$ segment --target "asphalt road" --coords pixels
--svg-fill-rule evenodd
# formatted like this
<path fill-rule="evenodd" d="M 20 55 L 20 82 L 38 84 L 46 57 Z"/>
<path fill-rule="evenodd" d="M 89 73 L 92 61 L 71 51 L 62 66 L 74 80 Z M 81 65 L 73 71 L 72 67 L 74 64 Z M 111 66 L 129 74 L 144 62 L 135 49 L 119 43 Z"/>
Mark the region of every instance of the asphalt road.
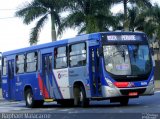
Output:
<path fill-rule="evenodd" d="M 4 114 L 11 114 L 9 113 L 16 114 L 22 114 L 21 117 L 26 118 L 29 116 L 24 114 L 44 114 L 43 116 L 48 113 L 48 118 L 61 119 L 86 119 L 84 118 L 91 119 L 112 119 L 116 118 L 123 119 L 139 119 L 160 119 L 160 91 L 156 91 L 154 96 L 145 96 L 134 99 L 131 99 L 128 106 L 122 106 L 118 103 L 110 103 L 110 101 L 109 100 L 105 101 L 91 101 L 90 106 L 87 108 L 73 107 L 62 107 L 62 106 L 55 103 L 45 103 L 44 107 L 38 108 L 34 108 L 30 109 L 25 107 L 25 102 L 21 101 L 22 102 L 15 102 L 1 101 L 0 104 L 0 118 L 9 119 L 14 119 L 10 117 L 8 117 Z M 33 116 L 35 115 L 30 115 Z"/>

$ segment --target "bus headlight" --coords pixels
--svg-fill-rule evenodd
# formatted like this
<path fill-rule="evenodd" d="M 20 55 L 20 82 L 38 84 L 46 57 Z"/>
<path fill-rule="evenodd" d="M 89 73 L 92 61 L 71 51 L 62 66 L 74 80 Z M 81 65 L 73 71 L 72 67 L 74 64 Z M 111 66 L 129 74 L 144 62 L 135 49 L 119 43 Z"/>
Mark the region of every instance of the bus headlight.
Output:
<path fill-rule="evenodd" d="M 107 83 L 111 88 L 115 88 L 114 84 L 107 78 L 105 78 L 105 79 Z"/>

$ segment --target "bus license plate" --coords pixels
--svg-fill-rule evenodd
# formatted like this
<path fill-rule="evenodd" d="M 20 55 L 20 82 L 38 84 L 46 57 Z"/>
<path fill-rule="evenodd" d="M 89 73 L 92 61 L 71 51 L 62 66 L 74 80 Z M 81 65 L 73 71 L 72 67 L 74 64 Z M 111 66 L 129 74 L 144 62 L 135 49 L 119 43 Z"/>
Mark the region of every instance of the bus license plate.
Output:
<path fill-rule="evenodd" d="M 131 92 L 130 91 L 129 96 L 137 96 L 138 94 L 138 92 Z"/>

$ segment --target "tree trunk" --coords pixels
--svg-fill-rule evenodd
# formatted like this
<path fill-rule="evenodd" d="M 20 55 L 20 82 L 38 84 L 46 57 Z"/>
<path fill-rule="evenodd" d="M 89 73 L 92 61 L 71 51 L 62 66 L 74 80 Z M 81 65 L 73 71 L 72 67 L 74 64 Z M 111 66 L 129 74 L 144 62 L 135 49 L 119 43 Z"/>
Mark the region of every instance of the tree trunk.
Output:
<path fill-rule="evenodd" d="M 124 10 L 124 22 L 123 26 L 125 31 L 129 30 L 127 20 L 127 0 L 123 0 Z"/>
<path fill-rule="evenodd" d="M 56 34 L 55 23 L 54 15 L 51 13 L 51 34 L 52 42 L 57 40 Z"/>
<path fill-rule="evenodd" d="M 99 28 L 96 20 L 93 16 L 89 15 L 88 14 L 87 19 L 86 23 L 87 21 L 86 28 L 86 33 L 100 32 L 100 28 Z"/>

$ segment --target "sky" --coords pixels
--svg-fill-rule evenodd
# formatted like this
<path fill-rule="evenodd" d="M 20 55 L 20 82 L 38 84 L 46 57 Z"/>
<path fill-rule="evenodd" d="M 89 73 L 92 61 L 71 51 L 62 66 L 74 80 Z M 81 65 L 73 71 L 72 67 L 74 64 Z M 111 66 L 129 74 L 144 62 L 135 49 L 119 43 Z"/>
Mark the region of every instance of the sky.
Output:
<path fill-rule="evenodd" d="M 3 52 L 20 48 L 27 47 L 31 44 L 29 44 L 29 39 L 31 28 L 33 28 L 35 24 L 35 22 L 34 22 L 29 25 L 27 25 L 23 24 L 23 22 L 21 18 L 19 18 L 15 17 L 15 11 L 20 7 L 26 2 L 32 0 L 0 0 L 0 52 Z M 38 44 L 46 43 L 51 41 L 50 21 L 48 21 L 45 25 L 40 34 L 40 36 L 38 40 L 39 41 Z M 67 29 L 66 32 L 64 32 L 61 38 L 58 38 L 58 40 L 74 37 L 76 36 L 77 32 L 75 29 Z M 119 5 L 111 9 L 115 12 L 122 11 L 122 7 L 123 6 Z M 160 4 L 160 0 L 150 0 L 154 3 L 156 2 Z"/>

